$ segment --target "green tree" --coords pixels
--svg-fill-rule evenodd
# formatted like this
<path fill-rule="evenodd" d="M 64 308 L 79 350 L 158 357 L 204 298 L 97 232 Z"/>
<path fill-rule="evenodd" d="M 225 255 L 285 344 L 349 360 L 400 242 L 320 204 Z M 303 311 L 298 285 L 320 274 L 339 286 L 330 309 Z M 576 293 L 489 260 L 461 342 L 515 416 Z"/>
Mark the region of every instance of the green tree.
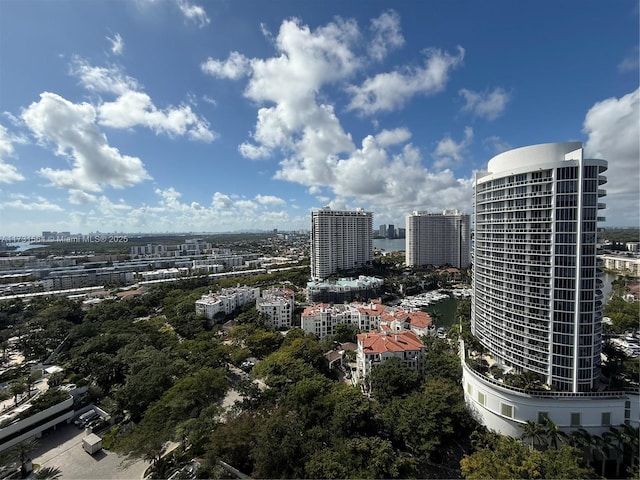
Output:
<path fill-rule="evenodd" d="M 554 449 L 558 449 L 561 442 L 565 442 L 568 438 L 566 433 L 561 430 L 557 424 L 556 424 L 547 417 L 545 417 L 542 423 L 544 428 L 544 433 L 547 439 L 547 445 L 554 448 Z"/>
<path fill-rule="evenodd" d="M 583 461 L 587 464 L 591 464 L 594 458 L 594 450 L 596 445 L 595 440 L 591 434 L 587 430 L 580 428 L 580 429 L 573 431 L 568 438 L 568 443 L 582 452 Z"/>
<path fill-rule="evenodd" d="M 357 327 L 353 325 L 349 325 L 345 323 L 341 323 L 335 326 L 333 338 L 336 342 L 342 343 L 351 342 L 355 343 L 358 331 Z"/>
<path fill-rule="evenodd" d="M 385 428 L 391 433 L 393 439 L 405 445 L 423 461 L 433 463 L 435 458 L 442 463 L 454 455 L 450 452 L 462 449 L 458 443 L 458 437 L 469 435 L 475 424 L 465 405 L 462 390 L 456 382 L 444 379 L 433 379 L 426 382 L 422 391 L 413 393 L 403 398 L 393 398 L 382 411 Z"/>
<path fill-rule="evenodd" d="M 301 359 L 292 357 L 281 349 L 275 352 L 256 365 L 253 370 L 253 374 L 257 377 L 263 379 L 268 386 L 279 389 L 284 389 L 288 384 L 293 384 L 305 378 L 316 375 L 317 371 L 310 365 L 306 363 Z"/>
<path fill-rule="evenodd" d="M 465 456 L 460 463 L 463 477 L 469 480 L 493 478 L 500 479 L 532 479 L 537 478 L 560 479 L 595 478 L 595 473 L 589 468 L 581 464 L 578 450 L 567 445 L 562 445 L 559 449 L 533 450 L 512 438 L 504 436 L 498 436 L 492 448 L 481 448 L 470 455 Z"/>
<path fill-rule="evenodd" d="M 283 342 L 284 338 L 279 332 L 270 332 L 263 330 L 257 330 L 247 337 L 245 341 L 245 345 L 253 354 L 255 356 L 259 358 L 263 358 L 278 349 Z"/>
<path fill-rule="evenodd" d="M 423 357 L 425 378 L 445 378 L 457 382 L 461 381 L 462 375 L 462 368 L 460 362 L 460 358 L 457 352 L 452 351 L 451 347 L 445 339 L 429 336 L 424 336 L 420 338 L 425 346 L 425 352 Z"/>
<path fill-rule="evenodd" d="M 165 356 L 155 350 L 151 349 L 151 352 L 156 352 L 153 360 L 149 359 L 149 361 L 154 363 L 147 364 L 140 362 L 137 363 L 137 368 L 133 367 L 132 372 L 128 375 L 125 383 L 118 391 L 118 400 L 120 405 L 123 410 L 128 410 L 131 415 L 131 419 L 135 422 L 139 421 L 150 404 L 157 400 L 173 385 L 175 372 L 172 372 L 169 359 Z"/>
<path fill-rule="evenodd" d="M 385 403 L 396 397 L 409 395 L 420 387 L 421 381 L 420 375 L 417 371 L 406 366 L 402 360 L 396 357 L 393 357 L 374 367 L 371 374 L 371 389 L 374 396 L 381 404 Z"/>
<path fill-rule="evenodd" d="M 315 442 L 311 435 L 311 430 L 305 427 L 303 420 L 295 413 L 282 409 L 278 409 L 265 419 L 263 427 L 258 435 L 256 445 L 252 450 L 255 461 L 253 476 L 260 478 L 306 478 L 304 468 L 306 452 L 315 450 L 323 445 Z"/>
<path fill-rule="evenodd" d="M 377 432 L 378 428 L 376 417 L 376 411 L 371 401 L 361 393 L 360 388 L 338 384 L 333 387 L 331 392 L 328 396 L 328 405 L 333 407 L 332 408 L 328 425 L 333 436 L 350 437 L 356 435 L 372 435 Z"/>
<path fill-rule="evenodd" d="M 18 400 L 18 396 L 20 395 L 26 391 L 27 387 L 24 382 L 20 381 L 12 383 L 10 389 L 11 393 L 14 397 L 14 402 L 17 406 Z"/>
<path fill-rule="evenodd" d="M 155 402 L 147 409 L 140 423 L 119 440 L 119 447 L 125 452 L 149 460 L 155 464 L 159 460 L 167 441 L 175 438 L 177 426 L 186 419 L 199 416 L 210 406 L 220 401 L 229 387 L 229 383 L 224 369 L 203 368 L 198 372 L 180 379 Z"/>
<path fill-rule="evenodd" d="M 212 433 L 218 425 L 222 407 L 216 404 L 212 404 L 204 408 L 198 417 L 190 418 L 184 420 L 177 425 L 175 438 L 181 440 L 183 450 L 188 449 L 191 456 L 204 454 Z"/>
<path fill-rule="evenodd" d="M 254 451 L 258 437 L 264 426 L 264 419 L 259 412 L 242 412 L 237 416 L 216 427 L 211 434 L 205 456 L 209 464 L 215 464 L 218 458 L 222 460 L 243 472 L 250 474 L 254 471 Z"/>
<path fill-rule="evenodd" d="M 31 463 L 31 453 L 36 450 L 38 444 L 36 440 L 27 440 L 18 443 L 10 448 L 6 453 L 6 458 L 11 459 L 15 459 L 20 465 L 21 478 L 26 478 L 31 471 L 30 467 Z"/>
<path fill-rule="evenodd" d="M 544 424 L 528 420 L 523 427 L 523 431 L 520 438 L 524 440 L 529 439 L 531 441 L 530 445 L 531 449 L 538 447 L 540 447 L 546 443 L 546 436 L 547 430 Z"/>
<path fill-rule="evenodd" d="M 604 314 L 612 319 L 612 325 L 608 329 L 615 333 L 623 333 L 630 330 L 637 329 L 640 322 L 640 302 L 636 301 L 630 302 L 626 301 L 619 295 L 614 295 L 605 305 L 604 310 Z"/>
<path fill-rule="evenodd" d="M 318 450 L 311 455 L 305 466 L 306 478 L 358 478 L 365 479 L 388 478 L 406 478 L 415 476 L 417 472 L 416 463 L 413 458 L 398 454 L 389 441 L 376 437 L 357 437 L 341 440 L 335 445 L 330 448 Z"/>

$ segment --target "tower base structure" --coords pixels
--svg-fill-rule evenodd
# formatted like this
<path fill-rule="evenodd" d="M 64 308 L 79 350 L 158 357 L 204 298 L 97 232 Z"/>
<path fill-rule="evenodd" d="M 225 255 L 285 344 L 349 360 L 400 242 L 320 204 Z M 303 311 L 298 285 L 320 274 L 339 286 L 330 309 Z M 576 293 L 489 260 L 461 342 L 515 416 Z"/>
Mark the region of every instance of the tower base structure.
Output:
<path fill-rule="evenodd" d="M 640 392 L 636 390 L 592 392 L 531 391 L 504 385 L 499 381 L 474 371 L 463 359 L 462 364 L 462 379 L 465 401 L 477 420 L 489 429 L 498 433 L 520 439 L 527 421 L 542 422 L 545 417 L 552 421 L 562 431 L 568 434 L 582 428 L 592 435 L 599 435 L 625 423 L 637 428 L 640 424 Z"/>

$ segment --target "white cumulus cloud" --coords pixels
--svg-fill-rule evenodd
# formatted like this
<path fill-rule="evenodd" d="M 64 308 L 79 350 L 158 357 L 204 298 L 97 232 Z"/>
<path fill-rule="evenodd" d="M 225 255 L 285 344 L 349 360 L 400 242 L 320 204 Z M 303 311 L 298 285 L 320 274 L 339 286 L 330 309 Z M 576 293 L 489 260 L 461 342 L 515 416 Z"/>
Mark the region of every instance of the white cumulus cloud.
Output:
<path fill-rule="evenodd" d="M 433 155 L 435 159 L 434 167 L 438 169 L 444 168 L 450 166 L 463 160 L 465 155 L 466 150 L 473 141 L 473 129 L 470 127 L 466 127 L 464 131 L 464 139 L 459 142 L 456 142 L 448 135 L 439 141 L 435 151 Z"/>
<path fill-rule="evenodd" d="M 20 181 L 26 178 L 19 172 L 15 166 L 5 162 L 5 158 L 14 156 L 14 149 L 13 145 L 16 141 L 22 143 L 21 139 L 10 134 L 6 128 L 2 125 L 0 125 L 0 182 L 5 183 L 12 183 L 16 181 Z"/>
<path fill-rule="evenodd" d="M 227 209 L 231 207 L 233 203 L 232 199 L 227 195 L 219 192 L 215 192 L 212 198 L 212 204 L 213 208 L 218 209 Z"/>
<path fill-rule="evenodd" d="M 227 59 L 223 61 L 214 59 L 210 57 L 204 62 L 201 64 L 201 68 L 204 73 L 220 78 L 237 79 L 247 75 L 250 71 L 250 60 L 243 55 L 233 50 L 229 55 Z"/>
<path fill-rule="evenodd" d="M 170 107 L 164 110 L 159 110 L 153 103 L 151 99 L 147 94 L 142 92 L 128 91 L 118 97 L 115 101 L 102 103 L 98 108 L 98 120 L 101 125 L 113 128 L 131 128 L 137 126 L 142 126 L 150 129 L 156 133 L 163 133 L 172 136 L 188 135 L 191 139 L 211 142 L 217 137 L 210 131 L 208 123 L 203 119 L 198 117 L 187 104 L 176 107 Z"/>
<path fill-rule="evenodd" d="M 260 194 L 255 197 L 255 199 L 259 204 L 264 205 L 286 205 L 286 201 L 278 197 L 269 195 L 260 195 Z"/>
<path fill-rule="evenodd" d="M 606 213 L 608 225 L 637 225 L 640 215 L 640 88 L 634 91 L 620 98 L 611 98 L 598 102 L 591 107 L 585 116 L 583 131 L 588 137 L 585 147 L 586 154 L 592 158 L 600 158 L 608 161 L 608 169 L 604 174 L 609 182 L 603 187 L 608 191 L 604 200 L 608 207 Z"/>
<path fill-rule="evenodd" d="M 55 148 L 56 155 L 68 158 L 72 164 L 72 168 L 67 170 L 47 168 L 40 169 L 40 174 L 49 179 L 54 186 L 70 189 L 88 191 L 100 191 L 106 185 L 118 188 L 134 185 L 150 178 L 139 158 L 121 154 L 118 149 L 109 145 L 106 136 L 101 132 L 96 124 L 96 112 L 93 106 L 87 103 L 75 104 L 54 93 L 45 92 L 40 95 L 40 100 L 22 111 L 22 119 L 39 142 L 45 145 L 52 144 Z"/>
<path fill-rule="evenodd" d="M 69 189 L 69 201 L 71 204 L 80 205 L 87 204 L 95 202 L 98 198 L 96 195 L 90 194 L 81 190 L 73 189 Z"/>
<path fill-rule="evenodd" d="M 166 134 L 173 137 L 178 136 L 186 136 L 190 139 L 209 143 L 217 138 L 217 133 L 211 130 L 210 126 L 206 119 L 198 116 L 187 103 L 160 109 L 154 104 L 150 96 L 142 91 L 141 87 L 137 81 L 123 73 L 120 68 L 115 66 L 103 67 L 96 67 L 79 58 L 75 58 L 72 67 L 72 73 L 79 77 L 81 84 L 90 91 L 98 93 L 109 93 L 116 96 L 115 100 L 111 101 L 100 100 L 97 106 L 98 116 L 98 121 L 101 125 L 113 128 L 131 128 L 139 126 L 149 128 L 157 134 Z"/>
<path fill-rule="evenodd" d="M 121 95 L 130 91 L 135 91 L 141 88 L 137 81 L 133 78 L 123 73 L 120 68 L 115 66 L 103 67 L 92 66 L 84 60 L 76 56 L 71 65 L 71 73 L 79 78 L 81 85 L 88 90 L 97 93 L 110 93 L 116 95 Z"/>
<path fill-rule="evenodd" d="M 377 61 L 382 61 L 387 55 L 389 51 L 403 46 L 404 42 L 404 38 L 401 32 L 400 22 L 400 18 L 396 11 L 391 10 L 381 14 L 378 18 L 372 19 L 370 29 L 373 33 L 373 37 L 369 45 L 369 55 Z"/>
<path fill-rule="evenodd" d="M 206 12 L 202 6 L 197 5 L 193 4 L 187 0 L 178 0 L 178 5 L 180 10 L 184 16 L 187 20 L 196 24 L 199 28 L 203 28 L 211 22 Z"/>
<path fill-rule="evenodd" d="M 432 48 L 425 50 L 426 61 L 423 67 L 406 68 L 376 75 L 366 80 L 359 86 L 351 86 L 347 89 L 353 96 L 348 108 L 369 115 L 379 112 L 389 112 L 403 107 L 407 101 L 416 95 L 431 95 L 441 91 L 445 88 L 451 70 L 461 65 L 464 58 L 465 51 L 462 47 L 458 47 L 458 53 L 453 55 L 438 49 Z"/>
<path fill-rule="evenodd" d="M 320 202 L 334 204 L 369 204 L 393 218 L 401 211 L 434 208 L 458 208 L 467 210 L 470 203 L 470 179 L 456 178 L 450 170 L 432 171 L 424 167 L 420 151 L 409 142 L 413 134 L 406 128 L 384 129 L 374 134 L 364 135 L 359 148 L 344 129 L 336 112 L 344 109 L 327 102 L 327 90 L 332 87 L 343 88 L 358 74 L 373 64 L 368 59 L 381 58 L 404 43 L 397 14 L 389 10 L 371 22 L 369 43 L 365 40 L 355 21 L 338 18 L 313 30 L 296 18 L 283 21 L 276 36 L 267 35 L 276 51 L 272 57 L 248 59 L 235 51 L 225 60 L 208 59 L 202 66 L 206 73 L 221 78 L 246 79 L 245 97 L 258 105 L 255 128 L 248 139 L 238 147 L 244 158 L 257 159 L 282 155 L 274 178 L 304 185 Z M 443 90 L 453 69 L 462 64 L 464 50 L 460 46 L 455 55 L 436 49 L 425 50 L 424 64 L 416 68 L 403 68 L 365 80 L 361 87 L 346 87 L 353 98 L 347 109 L 368 113 L 398 109 L 415 95 L 431 95 Z M 228 209 L 261 202 L 257 197 L 224 203 Z M 464 155 L 462 143 L 458 155 Z"/>
<path fill-rule="evenodd" d="M 384 130 L 377 134 L 375 137 L 377 144 L 386 147 L 392 145 L 404 143 L 411 138 L 411 133 L 408 129 L 404 128 L 399 128 L 391 130 Z"/>
<path fill-rule="evenodd" d="M 2 202 L 0 205 L 4 208 L 8 207 L 20 210 L 33 211 L 64 211 L 58 204 L 52 203 L 42 196 L 38 196 L 33 200 L 18 198 L 14 200 Z"/>
<path fill-rule="evenodd" d="M 470 112 L 477 117 L 485 118 L 488 120 L 494 120 L 503 114 L 509 101 L 511 100 L 511 94 L 502 88 L 495 88 L 493 91 L 477 92 L 467 89 L 460 89 L 459 94 L 465 98 L 465 104 L 462 108 L 463 111 Z"/>

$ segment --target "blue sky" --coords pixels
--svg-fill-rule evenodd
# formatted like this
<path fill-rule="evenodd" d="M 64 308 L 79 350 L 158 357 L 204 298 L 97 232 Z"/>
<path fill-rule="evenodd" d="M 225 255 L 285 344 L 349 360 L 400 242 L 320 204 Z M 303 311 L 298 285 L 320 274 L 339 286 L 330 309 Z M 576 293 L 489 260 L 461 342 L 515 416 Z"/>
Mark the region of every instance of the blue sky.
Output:
<path fill-rule="evenodd" d="M 310 228 L 310 210 L 327 205 L 337 209 L 363 208 L 374 212 L 374 224 L 404 225 L 404 216 L 414 210 L 438 211 L 452 207 L 471 213 L 472 172 L 485 169 L 489 158 L 509 148 L 558 141 L 583 141 L 588 155 L 609 160 L 605 226 L 638 226 L 640 205 L 638 1 L 402 1 L 94 0 L 56 1 L 2 0 L 0 4 L 0 235 L 36 235 L 45 230 L 80 232 L 216 232 L 261 229 L 297 230 Z"/>

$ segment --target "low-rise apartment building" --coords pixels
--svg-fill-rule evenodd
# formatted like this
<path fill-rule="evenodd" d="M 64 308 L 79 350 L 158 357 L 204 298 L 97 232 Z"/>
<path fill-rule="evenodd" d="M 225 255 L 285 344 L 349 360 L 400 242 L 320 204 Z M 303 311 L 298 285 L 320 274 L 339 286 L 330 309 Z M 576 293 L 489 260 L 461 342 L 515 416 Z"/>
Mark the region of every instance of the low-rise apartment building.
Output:
<path fill-rule="evenodd" d="M 604 268 L 635 277 L 640 277 L 640 257 L 636 256 L 616 255 L 599 255 L 598 257 L 602 259 Z"/>
<path fill-rule="evenodd" d="M 260 296 L 256 301 L 256 307 L 257 311 L 265 315 L 270 326 L 276 329 L 283 328 L 287 328 L 291 326 L 294 308 L 295 307 L 293 290 L 284 288 L 273 288 L 261 292 Z"/>
<path fill-rule="evenodd" d="M 350 302 L 357 298 L 366 300 L 379 297 L 383 290 L 384 280 L 380 278 L 364 276 L 362 275 L 355 279 L 349 278 L 342 278 L 332 282 L 326 281 L 313 281 L 307 283 L 307 294 L 309 302 L 322 302 L 324 303 L 333 302 L 337 303 Z"/>
<path fill-rule="evenodd" d="M 310 306 L 305 309 L 301 316 L 301 328 L 307 333 L 315 334 L 319 339 L 335 333 L 335 327 L 339 324 L 352 325 L 361 331 L 377 330 L 382 327 L 389 331 L 411 330 L 417 335 L 429 335 L 434 333 L 434 322 L 426 312 L 415 310 L 406 310 L 400 307 L 394 307 L 386 306 L 378 302 L 363 303 L 353 302 L 349 304 L 338 304 L 334 305 L 323 303 Z"/>
<path fill-rule="evenodd" d="M 230 314 L 237 308 L 249 303 L 254 302 L 260 297 L 260 289 L 256 287 L 240 286 L 232 288 L 226 288 L 214 293 L 210 292 L 195 302 L 196 315 L 204 315 L 209 319 L 213 319 L 217 313 L 222 312 L 225 314 Z"/>
<path fill-rule="evenodd" d="M 358 334 L 357 339 L 356 364 L 357 368 L 354 381 L 364 386 L 370 377 L 372 369 L 391 358 L 399 358 L 407 367 L 418 370 L 423 369 L 424 344 L 413 331 L 404 330 L 395 332 L 388 331 L 378 332 L 374 331 Z"/>

